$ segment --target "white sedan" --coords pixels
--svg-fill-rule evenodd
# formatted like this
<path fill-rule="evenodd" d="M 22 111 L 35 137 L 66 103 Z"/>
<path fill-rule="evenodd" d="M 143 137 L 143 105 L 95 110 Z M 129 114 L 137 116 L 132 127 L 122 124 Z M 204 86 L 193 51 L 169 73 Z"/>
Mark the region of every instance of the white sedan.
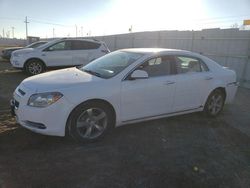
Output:
<path fill-rule="evenodd" d="M 224 104 L 232 101 L 237 90 L 236 75 L 234 71 L 221 66 L 212 60 L 201 55 L 187 51 L 167 49 L 146 48 L 144 49 L 130 49 L 118 50 L 100 58 L 85 66 L 78 68 L 72 68 L 49 72 L 27 78 L 16 88 L 12 102 L 12 111 L 16 118 L 17 122 L 26 128 L 38 133 L 47 135 L 64 136 L 68 134 L 78 141 L 85 142 L 89 142 L 94 141 L 102 137 L 113 127 L 117 127 L 126 124 L 200 111 L 204 111 L 208 116 L 216 116 L 222 111 Z"/>

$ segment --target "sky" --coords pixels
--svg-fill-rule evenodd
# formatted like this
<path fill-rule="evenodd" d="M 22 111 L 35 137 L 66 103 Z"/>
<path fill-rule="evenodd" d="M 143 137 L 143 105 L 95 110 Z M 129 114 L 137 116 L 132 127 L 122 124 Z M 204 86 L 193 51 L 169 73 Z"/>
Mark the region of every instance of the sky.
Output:
<path fill-rule="evenodd" d="M 0 0 L 0 36 L 8 34 L 12 38 L 14 33 L 14 38 L 26 38 L 25 25 L 24 21 L 26 16 L 28 21 L 28 36 L 38 36 L 42 38 L 59 37 L 78 37 L 90 35 L 92 36 L 124 33 L 128 33 L 132 25 L 132 32 L 163 30 L 199 30 L 209 28 L 228 28 L 235 24 L 242 25 L 244 19 L 250 19 L 250 0 L 67 0 L 14 0 Z"/>

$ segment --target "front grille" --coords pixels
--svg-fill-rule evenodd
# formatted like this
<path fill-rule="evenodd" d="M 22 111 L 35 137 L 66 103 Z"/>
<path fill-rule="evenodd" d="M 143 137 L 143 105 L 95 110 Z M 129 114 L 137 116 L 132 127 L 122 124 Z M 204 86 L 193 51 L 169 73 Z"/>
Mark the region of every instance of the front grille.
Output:
<path fill-rule="evenodd" d="M 18 88 L 18 92 L 23 96 L 26 94 L 23 90 L 19 89 Z"/>

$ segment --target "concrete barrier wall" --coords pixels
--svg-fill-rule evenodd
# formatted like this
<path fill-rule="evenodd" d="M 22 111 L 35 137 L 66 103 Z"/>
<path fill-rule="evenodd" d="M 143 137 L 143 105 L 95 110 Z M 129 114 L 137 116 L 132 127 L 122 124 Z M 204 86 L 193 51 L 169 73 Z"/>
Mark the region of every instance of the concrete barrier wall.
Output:
<path fill-rule="evenodd" d="M 220 64 L 228 67 L 236 71 L 238 81 L 240 81 L 243 86 L 250 88 L 250 30 L 246 31 L 237 29 L 205 29 L 207 30 L 195 31 L 165 31 L 143 32 L 114 35 L 104 36 L 100 36 L 90 37 L 99 40 L 105 41 L 110 50 L 113 51 L 119 49 L 128 48 L 153 47 L 170 48 L 187 50 L 196 52 L 207 56 L 216 61 Z M 26 40 L 10 39 L 0 39 L 0 47 L 4 44 L 13 45 L 25 45 Z"/>
<path fill-rule="evenodd" d="M 4 38 L 0 38 L 0 46 L 25 46 L 26 44 L 26 40 L 24 39 L 16 39 Z"/>
<path fill-rule="evenodd" d="M 92 37 L 99 40 L 105 41 L 112 52 L 113 51 L 119 49 L 127 48 L 148 47 L 156 47 L 167 48 L 180 49 L 192 51 L 202 54 L 209 57 L 224 66 L 226 66 L 236 71 L 238 81 L 240 81 L 243 86 L 250 88 L 250 31 L 247 31 L 235 29 L 205 29 L 207 30 L 195 31 L 166 31 L 144 32 L 124 34 L 117 35 L 103 36 Z"/>

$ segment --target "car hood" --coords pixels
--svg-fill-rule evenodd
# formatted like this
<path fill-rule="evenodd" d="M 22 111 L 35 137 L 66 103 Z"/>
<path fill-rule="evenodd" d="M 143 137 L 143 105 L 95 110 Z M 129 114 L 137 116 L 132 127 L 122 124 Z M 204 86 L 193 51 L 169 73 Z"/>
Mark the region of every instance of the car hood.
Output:
<path fill-rule="evenodd" d="M 23 47 L 13 47 L 9 48 L 6 48 L 3 50 L 8 51 L 11 50 L 9 51 L 16 50 L 23 49 Z"/>
<path fill-rule="evenodd" d="M 14 54 L 15 53 L 29 53 L 34 51 L 34 48 L 23 48 L 21 49 L 15 50 Z"/>
<path fill-rule="evenodd" d="M 104 79 L 89 74 L 82 71 L 76 68 L 67 68 L 69 69 L 64 69 L 45 73 L 30 77 L 26 79 L 22 82 L 23 86 L 36 93 L 43 92 L 56 91 L 60 91 L 60 89 L 66 89 L 64 88 L 74 87 L 78 85 L 86 84 L 87 83 L 91 83 L 103 80 Z"/>

